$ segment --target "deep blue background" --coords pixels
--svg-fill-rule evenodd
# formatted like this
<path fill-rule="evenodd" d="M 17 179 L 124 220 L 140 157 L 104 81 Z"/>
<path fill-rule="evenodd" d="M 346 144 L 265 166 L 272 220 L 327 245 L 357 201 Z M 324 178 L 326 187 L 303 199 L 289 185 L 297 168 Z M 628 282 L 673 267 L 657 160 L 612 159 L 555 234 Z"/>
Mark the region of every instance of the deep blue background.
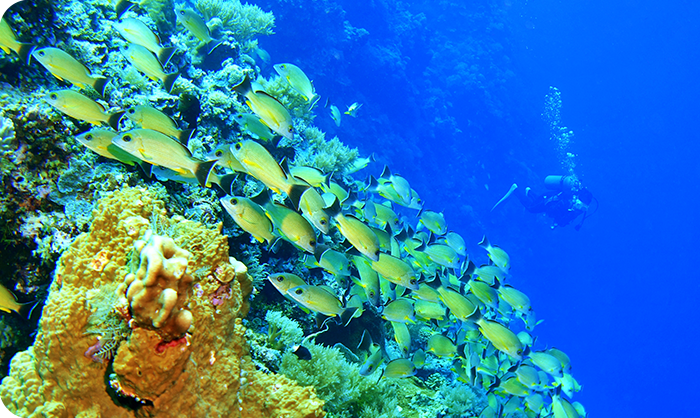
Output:
<path fill-rule="evenodd" d="M 504 1 L 459 3 L 443 1 L 384 1 L 258 2 L 277 16 L 277 35 L 261 41 L 276 62 L 290 61 L 302 66 L 314 80 L 319 93 L 342 109 L 354 101 L 365 103 L 357 119 L 345 118 L 338 129 L 321 108 L 317 122 L 323 129 L 366 154 L 373 152 L 409 180 L 431 209 L 444 211 L 451 228 L 466 236 L 472 258 L 485 263 L 485 253 L 475 245 L 484 233 L 512 255 L 512 284 L 528 293 L 539 316 L 546 321 L 535 330 L 540 346 L 557 346 L 571 355 L 574 375 L 585 388 L 575 396 L 596 417 L 695 417 L 690 397 L 697 393 L 698 297 L 697 243 L 700 229 L 697 213 L 700 178 L 698 119 L 698 41 L 700 37 L 700 8 L 697 2 L 607 1 Z M 571 228 L 551 230 L 546 220 L 526 212 L 514 199 L 493 213 L 488 211 L 513 182 L 539 188 L 544 176 L 561 172 L 554 145 L 540 116 L 549 86 L 559 87 L 563 99 L 562 124 L 574 131 L 577 174 L 600 201 L 600 208 L 578 233 Z M 378 176 L 381 165 L 368 168 Z M 347 27 L 367 29 L 363 34 Z"/>

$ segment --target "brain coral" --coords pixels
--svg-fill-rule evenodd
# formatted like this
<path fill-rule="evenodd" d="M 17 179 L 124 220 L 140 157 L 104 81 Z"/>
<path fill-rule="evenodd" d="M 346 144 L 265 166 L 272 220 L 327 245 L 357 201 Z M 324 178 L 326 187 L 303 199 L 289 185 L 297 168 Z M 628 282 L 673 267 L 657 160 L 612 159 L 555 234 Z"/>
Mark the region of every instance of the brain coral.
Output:
<path fill-rule="evenodd" d="M 168 217 L 162 203 L 141 189 L 126 188 L 101 199 L 90 231 L 79 236 L 59 260 L 34 345 L 13 358 L 9 375 L 0 383 L 0 397 L 9 410 L 21 417 L 256 417 L 321 417 L 323 404 L 311 388 L 302 388 L 284 377 L 256 370 L 248 355 L 241 318 L 248 312 L 247 298 L 253 288 L 245 266 L 229 257 L 227 239 L 218 229 L 208 229 L 201 224 L 176 216 Z M 165 237 L 151 249 L 168 260 L 176 259 L 177 275 L 190 277 L 193 290 L 170 283 L 177 296 L 173 309 L 165 316 L 179 322 L 168 338 L 163 338 L 160 319 L 140 322 L 124 291 L 130 282 L 124 278 L 134 272 L 137 279 L 147 245 L 152 232 Z M 130 331 L 116 349 L 110 361 L 99 362 L 89 353 L 100 344 L 89 330 L 91 318 L 101 301 L 111 301 L 113 314 L 129 324 Z M 101 296 L 115 288 L 121 293 L 115 298 Z M 191 324 L 177 320 L 178 314 L 191 318 Z"/>

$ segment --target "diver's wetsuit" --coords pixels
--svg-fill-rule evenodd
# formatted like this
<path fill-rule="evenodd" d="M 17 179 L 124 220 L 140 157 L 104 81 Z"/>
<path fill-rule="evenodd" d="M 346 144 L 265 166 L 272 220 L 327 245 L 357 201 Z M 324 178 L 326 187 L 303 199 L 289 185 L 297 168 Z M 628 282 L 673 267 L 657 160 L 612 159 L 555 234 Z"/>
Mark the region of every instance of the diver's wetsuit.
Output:
<path fill-rule="evenodd" d="M 567 225 L 579 216 L 586 213 L 586 209 L 593 199 L 592 193 L 588 189 L 584 188 L 580 190 L 575 194 L 570 190 L 562 191 L 552 196 L 538 195 L 530 189 L 515 188 L 514 193 L 518 199 L 529 212 L 534 213 L 544 213 L 553 219 L 556 226 L 562 227 Z"/>

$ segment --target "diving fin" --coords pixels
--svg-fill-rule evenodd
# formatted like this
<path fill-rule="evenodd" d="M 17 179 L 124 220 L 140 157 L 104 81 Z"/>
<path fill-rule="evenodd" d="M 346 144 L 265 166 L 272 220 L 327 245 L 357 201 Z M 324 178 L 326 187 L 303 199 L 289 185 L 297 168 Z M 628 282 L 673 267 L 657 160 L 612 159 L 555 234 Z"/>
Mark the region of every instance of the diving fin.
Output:
<path fill-rule="evenodd" d="M 492 211 L 503 202 L 516 190 L 518 186 L 514 183 L 506 194 L 492 207 L 491 211 Z"/>

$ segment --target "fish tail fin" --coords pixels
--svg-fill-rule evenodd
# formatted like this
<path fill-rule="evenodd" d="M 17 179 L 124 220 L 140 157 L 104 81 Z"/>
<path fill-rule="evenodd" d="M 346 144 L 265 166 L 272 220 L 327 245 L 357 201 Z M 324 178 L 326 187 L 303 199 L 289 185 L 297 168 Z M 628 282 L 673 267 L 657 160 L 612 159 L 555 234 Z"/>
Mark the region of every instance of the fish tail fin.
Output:
<path fill-rule="evenodd" d="M 218 160 L 209 160 L 211 161 L 202 162 L 198 164 L 195 170 L 194 174 L 198 181 L 201 186 L 206 187 L 208 183 L 210 175 L 214 167 Z"/>
<path fill-rule="evenodd" d="M 369 157 L 369 161 L 374 162 L 376 161 L 376 154 L 373 152 L 372 152 Z"/>
<path fill-rule="evenodd" d="M 288 192 L 287 193 L 290 200 L 295 210 L 298 210 L 299 206 L 300 199 L 302 195 L 310 186 L 307 184 L 292 184 Z"/>
<path fill-rule="evenodd" d="M 97 77 L 94 82 L 92 86 L 100 95 L 100 96 L 104 97 L 104 93 L 106 85 L 108 84 L 110 80 L 109 78 L 101 77 Z"/>
<path fill-rule="evenodd" d="M 249 77 L 247 73 L 243 80 L 238 84 L 232 87 L 234 91 L 244 96 L 249 93 L 252 89 L 251 82 Z"/>
<path fill-rule="evenodd" d="M 127 0 L 119 0 L 116 5 L 115 7 L 115 11 L 118 19 L 120 19 L 123 15 L 125 13 L 132 8 L 135 4 Z"/>
<path fill-rule="evenodd" d="M 138 163 L 137 164 L 143 173 L 148 179 L 152 178 L 153 172 L 152 174 L 153 165 L 147 162 L 143 161 L 142 161 Z"/>
<path fill-rule="evenodd" d="M 36 50 L 36 45 L 27 43 L 19 43 L 19 47 L 17 51 L 17 52 L 19 56 L 27 65 L 30 63 L 32 55 L 31 55 L 34 50 L 35 48 Z"/>
<path fill-rule="evenodd" d="M 212 39 L 199 51 L 204 51 L 204 55 L 210 55 L 215 49 L 219 47 L 222 43 L 220 40 Z"/>
<path fill-rule="evenodd" d="M 262 207 L 264 208 L 265 206 L 269 204 L 272 199 L 270 192 L 270 190 L 266 188 L 264 188 L 261 192 L 254 196 L 250 197 L 250 200 Z"/>
<path fill-rule="evenodd" d="M 346 327 L 350 322 L 354 316 L 358 309 L 357 307 L 351 307 L 343 310 L 340 315 L 340 322 L 343 327 Z"/>
<path fill-rule="evenodd" d="M 483 239 L 477 244 L 483 248 L 487 249 L 488 248 L 491 246 L 489 241 L 486 235 L 484 235 Z"/>
<path fill-rule="evenodd" d="M 339 201 L 337 197 L 334 197 L 333 203 L 329 206 L 330 207 L 325 208 L 330 217 L 336 217 L 341 211 L 341 206 Z"/>
<path fill-rule="evenodd" d="M 366 182 L 367 182 L 366 188 L 365 186 L 364 191 L 375 191 L 379 185 L 379 184 L 376 178 L 372 175 L 371 174 Z"/>
<path fill-rule="evenodd" d="M 176 49 L 173 47 L 164 47 L 158 52 L 157 56 L 160 63 L 165 67 L 173 55 Z"/>
<path fill-rule="evenodd" d="M 388 166 L 386 164 L 380 176 L 380 178 L 387 180 L 389 180 L 392 175 L 392 174 Z"/>
<path fill-rule="evenodd" d="M 470 260 L 468 256 L 467 256 L 462 265 L 461 272 L 461 276 L 469 275 L 470 276 L 473 274 L 476 268 L 476 265 Z"/>
<path fill-rule="evenodd" d="M 189 141 L 194 135 L 196 131 L 196 129 L 184 129 L 182 130 L 181 130 L 177 138 L 179 142 L 185 146 L 187 146 L 189 142 Z"/>
<path fill-rule="evenodd" d="M 219 186 L 224 192 L 228 194 L 233 195 L 232 190 L 233 185 L 239 175 L 236 173 L 231 173 L 233 174 L 227 174 L 220 178 L 219 182 Z"/>
<path fill-rule="evenodd" d="M 124 115 L 126 113 L 123 111 L 119 111 L 109 115 L 107 122 L 115 131 L 119 131 L 119 125 L 120 121 Z"/>
<path fill-rule="evenodd" d="M 40 305 L 40 300 L 37 300 L 37 301 L 26 303 L 21 304 L 17 312 L 25 319 L 29 320 L 32 316 L 33 312 L 34 311 L 36 307 Z"/>
<path fill-rule="evenodd" d="M 174 84 L 178 77 L 179 77 L 180 73 L 176 71 L 176 72 L 171 73 L 166 75 L 163 79 L 163 84 L 165 89 L 168 94 L 170 94 L 173 88 Z"/>
<path fill-rule="evenodd" d="M 321 96 L 317 94 L 313 94 L 315 95 L 309 100 L 309 111 L 313 109 L 320 99 Z"/>

